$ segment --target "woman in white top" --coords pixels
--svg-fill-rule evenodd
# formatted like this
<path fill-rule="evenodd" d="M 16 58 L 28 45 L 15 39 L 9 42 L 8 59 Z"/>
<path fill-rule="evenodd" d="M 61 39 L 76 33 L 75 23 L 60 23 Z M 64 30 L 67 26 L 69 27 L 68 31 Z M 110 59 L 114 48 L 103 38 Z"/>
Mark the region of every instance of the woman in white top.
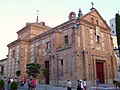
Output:
<path fill-rule="evenodd" d="M 67 90 L 71 90 L 71 88 L 72 84 L 70 80 L 68 80 L 67 85 Z"/>
<path fill-rule="evenodd" d="M 83 84 L 82 80 L 80 80 L 81 86 L 81 90 L 83 90 L 84 86 L 83 88 Z"/>
<path fill-rule="evenodd" d="M 84 90 L 86 90 L 86 79 L 84 79 L 83 84 Z"/>

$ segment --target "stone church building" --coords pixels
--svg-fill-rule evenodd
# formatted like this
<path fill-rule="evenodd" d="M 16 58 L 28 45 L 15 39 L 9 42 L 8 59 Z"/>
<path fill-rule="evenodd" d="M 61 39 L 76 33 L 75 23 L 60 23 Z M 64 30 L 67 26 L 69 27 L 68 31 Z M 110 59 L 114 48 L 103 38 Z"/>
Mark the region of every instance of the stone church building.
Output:
<path fill-rule="evenodd" d="M 53 28 L 46 26 L 45 22 L 38 22 L 38 16 L 35 23 L 26 23 L 26 26 L 21 29 L 17 32 L 18 36 L 18 39 L 8 44 L 8 56 L 7 65 L 8 65 L 6 78 L 7 77 L 15 78 L 16 77 L 15 73 L 18 69 L 22 72 L 20 76 L 21 80 L 25 75 L 27 78 L 26 69 L 26 64 L 31 63 L 39 63 L 41 66 L 41 68 L 48 68 L 50 71 L 49 75 L 48 75 L 44 78 L 40 72 L 40 74 L 37 78 L 38 81 L 53 85 L 65 86 L 68 79 L 72 81 L 72 84 L 76 86 L 77 80 L 82 79 L 86 79 L 88 85 L 93 86 L 95 85 L 95 79 L 99 79 L 100 83 L 112 83 L 113 79 L 117 79 L 118 78 L 117 67 L 116 59 L 115 58 L 113 48 L 113 42 L 110 35 L 110 29 L 106 22 L 95 8 L 92 8 L 87 14 L 83 15 L 81 10 L 80 9 L 77 16 L 75 12 L 71 12 L 68 17 L 68 21 L 65 22 Z"/>

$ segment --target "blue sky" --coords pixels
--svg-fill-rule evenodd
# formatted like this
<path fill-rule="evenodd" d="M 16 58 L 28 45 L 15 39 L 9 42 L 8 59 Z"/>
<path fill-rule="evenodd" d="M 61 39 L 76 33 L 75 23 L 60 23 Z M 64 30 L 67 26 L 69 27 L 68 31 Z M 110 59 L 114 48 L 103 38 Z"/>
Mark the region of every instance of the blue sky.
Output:
<path fill-rule="evenodd" d="M 26 25 L 27 22 L 35 22 L 36 20 L 36 10 L 39 10 L 39 22 L 43 21 L 47 24 L 46 25 L 53 27 L 62 23 L 68 20 L 68 16 L 71 11 L 73 11 L 77 14 L 80 7 L 82 11 L 84 15 L 85 14 L 89 12 L 91 7 L 92 7 L 91 2 L 95 3 L 94 4 L 94 6 L 105 20 L 109 23 L 109 20 L 114 17 L 115 17 L 115 15 L 120 9 L 119 5 L 120 1 L 118 0 L 109 0 L 111 1 L 105 0 L 0 0 L 0 32 L 1 30 L 0 37 L 0 59 L 6 58 L 7 53 L 8 55 L 8 51 L 7 44 L 17 39 L 17 35 L 16 32 Z"/>

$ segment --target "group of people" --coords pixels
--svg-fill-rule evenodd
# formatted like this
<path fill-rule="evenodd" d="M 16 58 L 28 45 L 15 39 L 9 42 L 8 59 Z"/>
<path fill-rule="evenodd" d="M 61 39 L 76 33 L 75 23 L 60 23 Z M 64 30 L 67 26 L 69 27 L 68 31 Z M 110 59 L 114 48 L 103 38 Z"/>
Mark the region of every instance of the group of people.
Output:
<path fill-rule="evenodd" d="M 78 80 L 77 83 L 77 87 L 76 85 L 77 90 L 86 90 L 86 82 L 85 78 L 82 82 L 82 80 Z M 70 80 L 68 80 L 67 85 L 67 90 L 71 90 L 72 84 Z"/>
<path fill-rule="evenodd" d="M 25 78 L 24 76 L 23 80 L 21 80 L 19 85 L 22 86 L 28 86 L 28 90 L 35 90 L 36 86 L 36 80 L 33 78 L 31 78 L 27 80 L 26 76 Z M 16 77 L 14 80 L 12 78 L 8 78 L 8 81 L 5 77 L 4 80 L 4 81 L 7 86 L 7 90 L 10 90 L 10 86 L 11 82 L 13 82 L 14 81 L 19 83 L 19 82 Z"/>
<path fill-rule="evenodd" d="M 33 79 L 29 79 L 28 82 L 28 90 L 35 90 L 36 86 L 36 81 L 33 77 Z"/>
<path fill-rule="evenodd" d="M 11 78 L 6 79 L 6 77 L 3 78 L 3 79 L 6 86 L 7 86 L 7 90 L 10 90 L 10 86 L 11 82 L 15 81 Z M 15 77 L 15 80 L 17 83 L 16 79 Z"/>
<path fill-rule="evenodd" d="M 23 79 L 24 80 L 22 80 L 20 85 L 23 86 L 27 86 L 28 84 L 28 90 L 35 90 L 36 86 L 36 80 L 33 78 L 31 78 L 27 80 L 25 76 Z"/>

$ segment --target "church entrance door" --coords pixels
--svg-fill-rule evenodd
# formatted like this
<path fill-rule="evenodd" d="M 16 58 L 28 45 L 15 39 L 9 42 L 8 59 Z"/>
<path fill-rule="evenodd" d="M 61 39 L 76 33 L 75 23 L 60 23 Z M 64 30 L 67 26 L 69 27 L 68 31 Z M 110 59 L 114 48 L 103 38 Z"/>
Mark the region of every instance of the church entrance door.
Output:
<path fill-rule="evenodd" d="M 102 85 L 104 82 L 104 67 L 103 62 L 96 62 L 96 74 L 97 72 L 96 76 L 97 74 L 97 79 L 99 79 L 99 81 Z"/>
<path fill-rule="evenodd" d="M 49 74 L 45 76 L 45 84 L 49 84 Z M 49 69 L 49 61 L 45 61 L 45 68 Z"/>

